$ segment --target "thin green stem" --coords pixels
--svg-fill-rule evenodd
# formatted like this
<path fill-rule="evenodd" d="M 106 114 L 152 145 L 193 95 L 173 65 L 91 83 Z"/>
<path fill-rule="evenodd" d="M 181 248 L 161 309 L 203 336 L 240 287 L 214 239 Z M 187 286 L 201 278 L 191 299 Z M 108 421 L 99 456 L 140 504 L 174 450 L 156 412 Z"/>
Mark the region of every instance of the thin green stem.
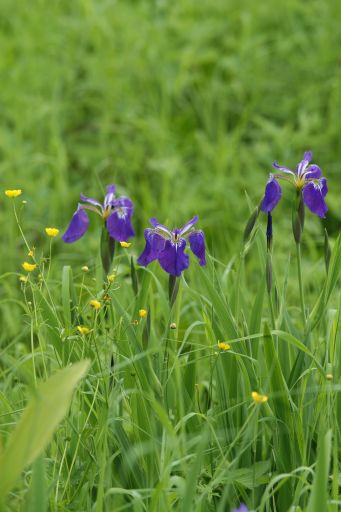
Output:
<path fill-rule="evenodd" d="M 300 243 L 296 243 L 297 257 L 297 269 L 298 273 L 299 289 L 300 299 L 301 311 L 303 323 L 305 326 L 306 322 L 305 306 L 304 293 L 302 276 L 301 259 L 301 245 Z"/>

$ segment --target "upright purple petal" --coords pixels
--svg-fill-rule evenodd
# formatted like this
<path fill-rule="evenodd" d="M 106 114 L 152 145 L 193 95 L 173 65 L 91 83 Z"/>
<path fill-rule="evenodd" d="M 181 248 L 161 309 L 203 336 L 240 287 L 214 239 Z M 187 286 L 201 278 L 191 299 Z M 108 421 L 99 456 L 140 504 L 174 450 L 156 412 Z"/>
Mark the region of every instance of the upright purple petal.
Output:
<path fill-rule="evenodd" d="M 166 238 L 170 237 L 172 236 L 172 232 L 164 225 L 158 222 L 156 218 L 154 217 L 152 218 L 150 218 L 149 222 L 154 228 L 158 230 L 160 235 L 165 237 Z"/>
<path fill-rule="evenodd" d="M 165 239 L 159 235 L 155 233 L 152 229 L 148 228 L 144 230 L 144 235 L 146 243 L 145 247 L 142 253 L 137 260 L 138 263 L 143 266 L 146 266 L 153 261 L 158 258 L 159 253 L 164 249 L 165 243 Z"/>
<path fill-rule="evenodd" d="M 205 237 L 203 231 L 199 230 L 196 230 L 188 236 L 188 239 L 192 252 L 198 257 L 200 266 L 204 266 L 206 264 L 205 251 Z"/>
<path fill-rule="evenodd" d="M 188 232 L 197 222 L 198 220 L 198 216 L 196 215 L 185 224 L 179 231 L 179 235 L 181 236 Z"/>
<path fill-rule="evenodd" d="M 324 200 L 324 197 L 327 192 L 326 188 L 327 186 L 325 178 L 321 179 L 321 183 L 309 182 L 304 186 L 302 192 L 305 205 L 315 214 L 324 219 L 325 214 L 328 209 L 326 204 Z"/>
<path fill-rule="evenodd" d="M 107 219 L 106 223 L 108 231 L 111 237 L 120 242 L 122 241 L 126 241 L 130 238 L 135 234 L 131 224 L 131 219 L 133 211 L 133 208 L 124 206 L 119 206 L 114 209 Z"/>
<path fill-rule="evenodd" d="M 281 188 L 280 186 L 274 177 L 271 173 L 265 189 L 265 194 L 261 206 L 261 210 L 268 213 L 273 210 L 279 201 L 281 197 Z"/>
<path fill-rule="evenodd" d="M 99 207 L 102 212 L 103 207 L 101 203 L 95 199 L 88 197 L 83 194 L 80 194 L 80 198 L 81 200 L 90 204 L 94 206 Z"/>
<path fill-rule="evenodd" d="M 82 205 L 79 205 L 77 210 L 74 214 L 68 227 L 65 233 L 63 234 L 62 238 L 65 243 L 72 243 L 76 241 L 82 237 L 88 229 L 89 223 L 89 219 L 87 214 Z"/>
<path fill-rule="evenodd" d="M 308 167 L 306 170 L 304 175 L 305 179 L 320 179 L 320 178 L 322 174 L 320 167 L 317 165 L 314 164 L 309 166 Z"/>
<path fill-rule="evenodd" d="M 189 259 L 188 255 L 184 253 L 186 245 L 186 241 L 184 239 L 180 239 L 178 243 L 174 243 L 166 239 L 164 249 L 159 253 L 158 258 L 160 264 L 163 269 L 170 274 L 176 276 L 180 276 L 182 271 L 188 268 L 189 264 Z"/>
<path fill-rule="evenodd" d="M 298 176 L 302 176 L 303 175 L 311 160 L 312 160 L 312 156 L 313 156 L 311 151 L 308 151 L 304 153 L 304 155 L 303 159 L 297 166 L 296 171 Z"/>
<path fill-rule="evenodd" d="M 112 184 L 106 187 L 106 193 L 104 201 L 104 208 L 106 208 L 114 202 L 115 196 L 116 186 Z"/>

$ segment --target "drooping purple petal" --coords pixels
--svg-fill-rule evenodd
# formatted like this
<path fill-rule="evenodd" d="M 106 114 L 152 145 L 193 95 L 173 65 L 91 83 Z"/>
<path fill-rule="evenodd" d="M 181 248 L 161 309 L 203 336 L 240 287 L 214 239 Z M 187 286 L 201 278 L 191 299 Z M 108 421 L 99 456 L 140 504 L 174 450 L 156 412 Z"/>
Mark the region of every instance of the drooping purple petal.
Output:
<path fill-rule="evenodd" d="M 102 212 L 103 208 L 103 207 L 101 203 L 95 199 L 88 197 L 83 194 L 80 194 L 80 198 L 81 200 L 90 204 L 94 206 L 99 207 Z"/>
<path fill-rule="evenodd" d="M 170 237 L 172 236 L 172 232 L 164 225 L 158 222 L 158 220 L 154 217 L 152 218 L 150 218 L 149 223 L 156 229 L 158 229 L 160 235 L 165 237 L 166 238 Z"/>
<path fill-rule="evenodd" d="M 198 257 L 200 266 L 204 266 L 206 264 L 205 251 L 205 237 L 203 231 L 199 230 L 196 230 L 188 236 L 190 247 L 193 253 Z"/>
<path fill-rule="evenodd" d="M 287 173 L 289 173 L 293 175 L 295 175 L 295 174 L 290 168 L 282 166 L 279 166 L 275 160 L 273 163 L 273 167 L 277 170 Z"/>
<path fill-rule="evenodd" d="M 304 175 L 305 179 L 318 179 L 321 177 L 322 173 L 320 167 L 317 165 L 314 164 L 309 166 L 308 167 L 306 170 Z"/>
<path fill-rule="evenodd" d="M 166 239 L 164 249 L 159 253 L 158 258 L 160 264 L 163 269 L 170 274 L 176 276 L 180 276 L 182 271 L 188 268 L 189 264 L 189 259 L 188 255 L 184 253 L 186 245 L 186 241 L 184 239 L 180 239 L 178 243 L 174 243 Z"/>
<path fill-rule="evenodd" d="M 326 195 L 327 191 L 327 186 L 326 179 L 322 178 L 321 182 L 317 183 L 313 182 L 309 182 L 304 186 L 302 190 L 303 198 L 305 205 L 315 214 L 324 219 L 326 211 L 329 209 L 328 208 L 324 200 L 324 196 Z"/>
<path fill-rule="evenodd" d="M 311 151 L 308 151 L 304 153 L 303 159 L 297 166 L 296 171 L 298 176 L 302 176 L 303 175 L 311 160 L 313 155 Z"/>
<path fill-rule="evenodd" d="M 89 219 L 87 214 L 82 205 L 79 205 L 77 211 L 75 212 L 67 229 L 63 235 L 62 238 L 65 243 L 72 243 L 76 241 L 82 237 L 88 229 L 89 223 Z"/>
<path fill-rule="evenodd" d="M 271 173 L 265 189 L 265 194 L 261 206 L 261 210 L 268 213 L 273 210 L 279 201 L 281 197 L 281 188 L 280 186 L 274 177 Z"/>
<path fill-rule="evenodd" d="M 121 206 L 117 206 L 119 200 L 115 200 L 115 207 L 113 211 L 109 216 L 106 221 L 107 229 L 111 237 L 120 242 L 122 241 L 126 241 L 130 238 L 135 234 L 131 224 L 131 219 L 133 211 L 133 207 Z M 124 197 L 119 199 L 125 199 Z M 130 200 L 128 201 L 132 204 Z"/>
<path fill-rule="evenodd" d="M 164 249 L 165 243 L 165 239 L 159 235 L 155 233 L 152 229 L 148 228 L 144 230 L 144 235 L 146 243 L 145 247 L 142 253 L 137 260 L 138 263 L 143 266 L 146 266 L 153 261 L 158 258 L 159 253 Z"/>
<path fill-rule="evenodd" d="M 196 215 L 186 223 L 179 231 L 179 236 L 181 236 L 185 234 L 196 224 L 198 220 L 198 216 Z"/>
<path fill-rule="evenodd" d="M 112 184 L 106 187 L 106 193 L 104 201 L 104 208 L 106 208 L 114 202 L 115 196 L 116 186 Z"/>

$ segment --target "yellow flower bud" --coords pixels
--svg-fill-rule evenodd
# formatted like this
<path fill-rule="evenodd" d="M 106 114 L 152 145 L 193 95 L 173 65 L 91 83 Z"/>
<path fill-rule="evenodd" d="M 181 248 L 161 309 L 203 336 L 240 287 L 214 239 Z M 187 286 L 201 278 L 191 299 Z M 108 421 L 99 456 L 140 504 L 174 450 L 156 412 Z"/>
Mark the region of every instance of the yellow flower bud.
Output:
<path fill-rule="evenodd" d="M 22 190 L 20 189 L 14 189 L 12 190 L 5 190 L 5 195 L 10 198 L 14 198 L 20 196 L 22 194 Z"/>
<path fill-rule="evenodd" d="M 91 331 L 92 333 L 92 329 L 89 328 L 85 326 L 77 326 L 77 329 L 81 335 L 86 335 L 90 333 Z"/>
<path fill-rule="evenodd" d="M 55 228 L 48 227 L 46 228 L 45 229 L 46 234 L 50 237 L 56 237 L 59 233 L 59 229 Z"/>
<path fill-rule="evenodd" d="M 218 345 L 218 349 L 223 350 L 221 351 L 226 351 L 231 349 L 231 345 L 226 342 L 220 341 L 219 341 L 217 345 Z"/>
<path fill-rule="evenodd" d="M 101 308 L 101 304 L 98 300 L 94 299 L 93 299 L 89 301 L 89 303 L 95 310 L 99 310 Z"/>
<path fill-rule="evenodd" d="M 255 391 L 254 390 L 251 394 L 252 399 L 257 403 L 264 403 L 268 401 L 268 396 L 266 395 L 262 395 Z"/>
<path fill-rule="evenodd" d="M 148 313 L 146 309 L 140 309 L 139 312 L 139 316 L 140 318 L 144 318 L 146 317 Z"/>
<path fill-rule="evenodd" d="M 30 272 L 34 271 L 36 269 L 37 265 L 38 264 L 31 264 L 27 262 L 25 262 L 21 264 L 23 265 L 22 266 L 25 271 Z"/>
<path fill-rule="evenodd" d="M 120 242 L 121 247 L 125 248 L 129 248 L 131 245 L 131 243 L 123 241 Z"/>

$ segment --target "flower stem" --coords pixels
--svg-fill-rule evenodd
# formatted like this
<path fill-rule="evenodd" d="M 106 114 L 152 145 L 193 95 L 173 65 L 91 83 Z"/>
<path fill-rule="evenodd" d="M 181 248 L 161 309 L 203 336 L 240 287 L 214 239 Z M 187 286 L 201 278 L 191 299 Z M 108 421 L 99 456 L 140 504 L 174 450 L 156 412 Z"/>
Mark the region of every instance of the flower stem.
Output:
<path fill-rule="evenodd" d="M 298 279 L 299 283 L 300 303 L 301 307 L 302 319 L 305 326 L 306 321 L 305 306 L 304 293 L 302 277 L 301 258 L 301 245 L 300 243 L 296 243 L 297 259 L 297 263 Z"/>

